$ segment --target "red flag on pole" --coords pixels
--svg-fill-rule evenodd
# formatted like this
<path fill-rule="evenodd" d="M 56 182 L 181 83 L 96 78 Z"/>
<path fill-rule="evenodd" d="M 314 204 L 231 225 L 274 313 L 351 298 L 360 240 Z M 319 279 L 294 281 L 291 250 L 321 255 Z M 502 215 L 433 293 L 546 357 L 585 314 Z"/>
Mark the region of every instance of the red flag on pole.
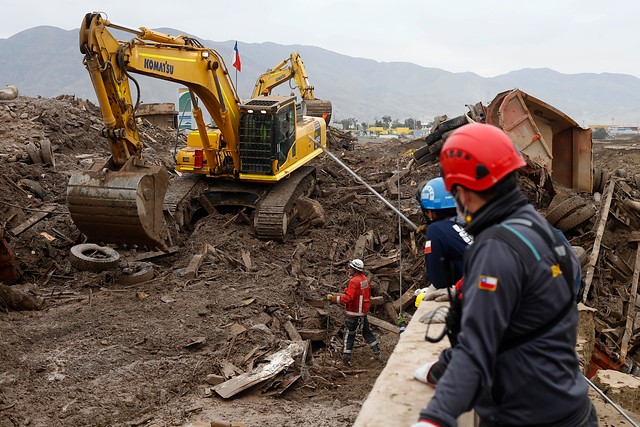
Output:
<path fill-rule="evenodd" d="M 237 41 L 235 42 L 233 60 L 232 65 L 239 71 L 241 71 L 241 62 L 240 57 L 238 52 Z"/>

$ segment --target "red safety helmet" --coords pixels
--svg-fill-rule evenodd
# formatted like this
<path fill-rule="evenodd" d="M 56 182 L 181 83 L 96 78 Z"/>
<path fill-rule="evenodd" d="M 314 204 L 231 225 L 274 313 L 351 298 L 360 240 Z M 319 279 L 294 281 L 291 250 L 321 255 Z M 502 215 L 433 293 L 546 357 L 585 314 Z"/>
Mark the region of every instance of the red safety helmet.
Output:
<path fill-rule="evenodd" d="M 453 185 L 459 185 L 474 191 L 482 191 L 491 187 L 508 174 L 526 165 L 525 161 L 507 134 L 497 127 L 487 124 L 474 123 L 462 126 L 456 130 L 448 137 L 441 150 L 440 157 L 440 163 L 447 191 L 451 191 Z"/>

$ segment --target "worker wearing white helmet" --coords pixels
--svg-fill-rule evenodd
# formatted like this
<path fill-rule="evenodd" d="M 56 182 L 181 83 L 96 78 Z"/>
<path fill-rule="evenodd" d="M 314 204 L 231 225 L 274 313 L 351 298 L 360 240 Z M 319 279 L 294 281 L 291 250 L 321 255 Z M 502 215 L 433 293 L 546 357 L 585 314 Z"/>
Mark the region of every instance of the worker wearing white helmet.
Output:
<path fill-rule="evenodd" d="M 348 285 L 343 294 L 335 295 L 331 294 L 327 294 L 327 300 L 336 304 L 342 304 L 345 308 L 345 326 L 344 337 L 343 360 L 346 364 L 350 363 L 353 346 L 357 331 L 361 330 L 364 338 L 367 343 L 372 349 L 376 360 L 381 360 L 380 346 L 375 335 L 371 332 L 367 316 L 370 306 L 370 287 L 367 277 L 363 274 L 364 268 L 364 264 L 362 260 L 358 259 L 352 259 L 348 265 L 348 273 L 351 278 Z"/>

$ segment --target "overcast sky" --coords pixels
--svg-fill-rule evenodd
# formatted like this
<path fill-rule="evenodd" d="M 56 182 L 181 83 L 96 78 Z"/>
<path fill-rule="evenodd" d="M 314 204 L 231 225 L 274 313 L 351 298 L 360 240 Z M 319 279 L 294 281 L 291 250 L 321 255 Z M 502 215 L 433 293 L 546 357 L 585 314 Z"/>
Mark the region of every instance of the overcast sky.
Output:
<path fill-rule="evenodd" d="M 453 72 L 471 71 L 487 78 L 524 68 L 550 68 L 562 73 L 603 72 L 631 74 L 640 77 L 640 35 L 637 29 L 640 22 L 640 1 L 634 0 L 395 0 L 223 0 L 166 1 L 162 0 L 115 0 L 105 1 L 83 0 L 2 0 L 2 24 L 0 28 L 0 38 L 7 38 L 26 29 L 42 25 L 49 25 L 69 30 L 78 28 L 85 12 L 104 11 L 111 22 L 128 27 L 172 27 L 212 41 L 237 40 L 244 43 L 272 42 L 286 45 L 291 44 L 312 45 L 350 56 L 371 59 L 381 62 L 411 62 L 422 66 L 438 68 Z"/>

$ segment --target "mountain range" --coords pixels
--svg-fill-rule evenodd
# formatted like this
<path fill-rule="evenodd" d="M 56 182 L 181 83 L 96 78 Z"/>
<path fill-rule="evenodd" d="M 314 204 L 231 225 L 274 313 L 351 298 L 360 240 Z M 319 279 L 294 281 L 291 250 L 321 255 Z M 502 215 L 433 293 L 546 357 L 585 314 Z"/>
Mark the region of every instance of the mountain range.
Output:
<path fill-rule="evenodd" d="M 516 87 L 562 111 L 583 126 L 595 124 L 637 126 L 640 118 L 640 79 L 627 74 L 599 73 L 563 74 L 547 68 L 523 69 L 488 78 L 469 72 L 455 73 L 404 62 L 384 62 L 347 56 L 314 46 L 298 45 L 281 45 L 269 42 L 259 43 L 237 43 L 243 70 L 236 75 L 232 63 L 234 41 L 219 42 L 199 39 L 206 46 L 215 49 L 226 63 L 241 98 L 249 98 L 258 76 L 295 52 L 300 53 L 317 98 L 331 100 L 334 110 L 333 121 L 351 118 L 370 123 L 387 115 L 402 122 L 409 117 L 427 122 L 439 115 L 457 116 L 467 111 L 466 105 L 481 101 L 486 105 L 499 93 Z M 49 97 L 65 94 L 96 101 L 96 97 L 87 72 L 83 65 L 78 43 L 78 30 L 66 30 L 49 26 L 40 26 L 23 31 L 0 41 L 0 86 L 13 85 L 18 87 L 21 95 Z M 177 102 L 178 85 L 139 75 L 142 102 Z M 293 91 L 286 84 L 278 87 L 273 94 L 287 94 Z M 175 35 L 188 33 L 170 28 L 157 28 L 161 32 Z M 128 40 L 132 35 L 117 36 Z"/>

